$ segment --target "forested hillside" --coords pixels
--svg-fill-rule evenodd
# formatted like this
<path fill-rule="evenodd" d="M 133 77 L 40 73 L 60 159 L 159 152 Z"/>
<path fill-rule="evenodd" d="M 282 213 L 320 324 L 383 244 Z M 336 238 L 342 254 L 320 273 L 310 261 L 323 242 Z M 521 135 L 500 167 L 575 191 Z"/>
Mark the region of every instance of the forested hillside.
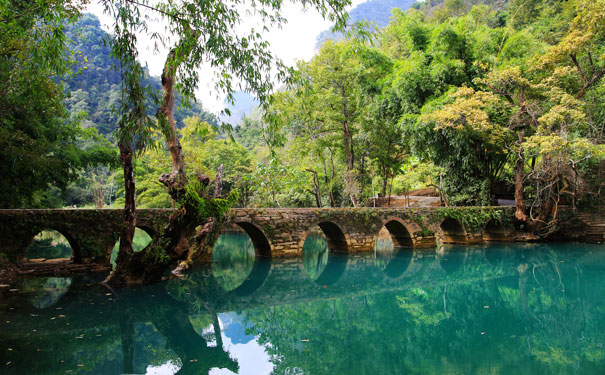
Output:
<path fill-rule="evenodd" d="M 468 12 L 474 5 L 487 5 L 494 11 L 504 11 L 508 6 L 509 0 L 427 0 L 423 1 L 409 0 L 369 0 L 358 5 L 349 12 L 349 19 L 348 24 L 352 25 L 358 22 L 367 22 L 371 28 L 382 28 L 388 25 L 394 12 L 399 11 L 405 11 L 410 8 L 418 9 L 425 15 L 433 18 L 442 21 L 452 16 L 460 16 Z M 325 41 L 330 40 L 335 41 L 343 39 L 343 32 L 334 32 L 330 29 L 322 32 L 317 36 L 316 49 L 319 50 Z M 535 5 L 528 3 L 523 7 L 535 7 Z M 535 10 L 528 8 L 530 16 Z M 518 3 L 517 7 L 522 3 Z"/>
<path fill-rule="evenodd" d="M 357 22 L 364 21 L 372 23 L 379 28 L 385 27 L 389 22 L 393 9 L 397 8 L 402 10 L 406 10 L 416 3 L 416 0 L 369 0 L 358 5 L 349 12 L 349 24 L 353 24 Z M 317 37 L 316 48 L 318 51 L 326 40 L 339 40 L 343 38 L 343 34 L 340 32 L 333 33 L 331 29 L 321 32 Z"/>
<path fill-rule="evenodd" d="M 66 96 L 65 105 L 72 116 L 83 115 L 82 126 L 97 128 L 100 134 L 110 137 L 117 126 L 117 117 L 115 113 L 115 109 L 121 99 L 120 87 L 122 78 L 114 63 L 115 61 L 110 55 L 110 50 L 106 42 L 108 35 L 101 27 L 98 18 L 91 14 L 84 14 L 76 23 L 67 25 L 65 35 L 69 39 L 68 46 L 73 51 L 77 64 L 72 67 L 77 73 L 65 80 Z M 180 99 L 177 98 L 175 117 L 180 128 L 184 125 L 183 119 L 194 115 L 212 123 L 216 122 L 215 117 L 204 111 L 200 102 L 192 103 L 190 108 L 180 107 Z M 147 75 L 145 85 L 150 85 L 159 93 L 161 87 L 160 78 Z"/>

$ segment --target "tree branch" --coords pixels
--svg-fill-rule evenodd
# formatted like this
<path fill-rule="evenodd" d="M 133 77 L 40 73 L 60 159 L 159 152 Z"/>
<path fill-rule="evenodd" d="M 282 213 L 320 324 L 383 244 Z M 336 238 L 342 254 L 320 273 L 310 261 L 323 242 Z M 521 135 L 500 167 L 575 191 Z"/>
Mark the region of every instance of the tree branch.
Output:
<path fill-rule="evenodd" d="M 586 83 L 578 93 L 576 96 L 576 99 L 581 99 L 585 95 L 587 90 L 593 85 L 601 78 L 605 75 L 605 70 L 603 70 L 596 73 L 595 73 L 591 80 Z"/>
<path fill-rule="evenodd" d="M 182 22 L 186 20 L 183 15 L 177 12 L 178 13 L 173 14 L 165 11 L 156 7 L 148 5 L 148 4 L 141 3 L 135 0 L 126 0 L 126 2 L 130 3 L 136 6 L 140 6 L 159 13 L 167 17 L 176 19 L 177 20 Z"/>
<path fill-rule="evenodd" d="M 576 58 L 576 55 L 574 54 L 570 54 L 570 57 L 575 66 L 584 82 L 587 83 L 588 81 L 585 74 L 583 70 L 580 66 Z"/>

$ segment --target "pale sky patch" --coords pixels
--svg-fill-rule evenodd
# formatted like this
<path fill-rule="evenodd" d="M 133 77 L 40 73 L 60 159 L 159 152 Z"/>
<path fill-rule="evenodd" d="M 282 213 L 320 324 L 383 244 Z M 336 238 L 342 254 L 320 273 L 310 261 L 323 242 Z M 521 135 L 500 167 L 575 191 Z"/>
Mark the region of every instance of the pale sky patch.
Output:
<path fill-rule="evenodd" d="M 295 66 L 298 60 L 309 60 L 315 53 L 316 38 L 319 33 L 331 27 L 332 23 L 322 18 L 318 11 L 314 9 L 304 9 L 301 5 L 288 2 L 283 6 L 282 15 L 289 21 L 280 28 L 274 27 L 267 33 L 263 33 L 265 40 L 269 41 L 273 54 L 289 66 Z M 203 103 L 204 108 L 214 113 L 220 112 L 224 107 L 224 95 L 215 91 L 214 86 L 214 72 L 208 63 L 200 66 L 200 86 L 197 91 L 197 98 Z M 155 51 L 154 43 L 143 36 L 139 38 L 139 51 L 141 63 L 147 66 L 152 76 L 160 76 L 169 46 L 160 46 L 159 51 Z M 87 11 L 94 14 L 100 19 L 102 28 L 110 33 L 112 29 L 112 19 L 104 14 L 102 4 L 92 3 L 88 6 Z M 258 19 L 246 17 L 242 11 L 242 29 L 247 30 L 251 27 L 261 30 Z M 354 0 L 349 10 L 361 3 L 366 0 Z M 162 30 L 163 26 L 159 21 L 157 30 Z"/>

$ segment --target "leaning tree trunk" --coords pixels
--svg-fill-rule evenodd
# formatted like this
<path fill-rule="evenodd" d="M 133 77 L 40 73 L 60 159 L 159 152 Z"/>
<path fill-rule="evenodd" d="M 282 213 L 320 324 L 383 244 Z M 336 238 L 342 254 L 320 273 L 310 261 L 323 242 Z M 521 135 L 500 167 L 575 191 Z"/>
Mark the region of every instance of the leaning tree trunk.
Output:
<path fill-rule="evenodd" d="M 158 113 L 159 120 L 164 122 L 166 138 L 172 158 L 172 171 L 168 174 L 163 174 L 158 180 L 167 187 L 168 192 L 174 201 L 179 202 L 178 208 L 169 218 L 167 225 L 158 233 L 149 246 L 140 252 L 134 253 L 131 246 L 132 239 L 123 246 L 130 245 L 130 251 L 120 252 L 116 268 L 107 281 L 112 284 L 147 284 L 161 280 L 166 271 L 180 262 L 175 271 L 179 273 L 188 268 L 191 263 L 203 256 L 203 251 L 217 239 L 224 215 L 219 206 L 212 204 L 212 198 L 216 198 L 221 194 L 222 184 L 222 168 L 219 169 L 214 197 L 207 196 L 207 187 L 210 181 L 207 176 L 200 174 L 193 189 L 188 187 L 189 182 L 185 174 L 185 162 L 174 119 L 175 87 L 175 77 L 178 57 L 175 49 L 169 53 L 162 76 L 163 98 Z M 134 233 L 134 220 L 131 226 L 126 227 Z M 132 212 L 134 216 L 134 190 L 132 200 Z"/>
<path fill-rule="evenodd" d="M 187 199 L 180 206 L 169 218 L 168 222 L 156 235 L 148 246 L 140 252 L 131 252 L 123 254 L 116 268 L 108 278 L 107 282 L 113 285 L 138 284 L 149 284 L 161 280 L 167 270 L 177 265 L 176 269 L 178 274 L 188 268 L 191 263 L 203 257 L 208 246 L 214 242 L 218 236 L 224 218 L 215 214 L 217 210 L 209 204 L 208 214 L 205 216 L 200 214 L 200 207 L 196 206 L 196 202 Z M 160 181 L 167 186 L 172 197 L 176 200 L 182 199 L 189 193 L 186 188 L 181 186 L 181 182 L 175 173 L 161 175 Z M 199 189 L 195 193 L 204 199 L 203 194 L 208 186 L 209 178 L 204 175 L 198 175 Z"/>
<path fill-rule="evenodd" d="M 176 62 L 176 51 L 172 50 L 169 54 L 166 61 L 161 78 L 163 91 L 163 97 L 160 108 L 158 109 L 157 116 L 160 120 L 165 123 L 165 131 L 166 139 L 171 156 L 173 169 L 173 173 L 177 173 L 182 184 L 186 185 L 185 164 L 182 149 L 177 132 L 176 125 L 174 118 L 174 107 L 176 95 L 175 86 L 175 76 L 177 67 Z"/>

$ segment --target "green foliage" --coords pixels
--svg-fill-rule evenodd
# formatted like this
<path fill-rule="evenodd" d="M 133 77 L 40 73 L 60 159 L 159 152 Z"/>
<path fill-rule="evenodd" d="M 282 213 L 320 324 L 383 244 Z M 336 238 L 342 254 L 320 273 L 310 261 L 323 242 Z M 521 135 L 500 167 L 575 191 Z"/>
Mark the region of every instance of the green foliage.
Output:
<path fill-rule="evenodd" d="M 406 194 L 410 190 L 441 185 L 451 205 L 493 205 L 498 197 L 512 198 L 517 159 L 524 160 L 525 197 L 537 208 L 550 200 L 585 208 L 603 201 L 605 62 L 605 5 L 602 0 L 541 0 L 496 2 L 477 0 L 428 0 L 407 11 L 395 10 L 387 26 L 371 35 L 351 32 L 346 40 L 325 42 L 317 55 L 292 71 L 275 59 L 258 32 L 234 27 L 241 21 L 240 9 L 230 10 L 219 4 L 190 0 L 177 4 L 166 0 L 147 5 L 149 13 L 139 13 L 141 3 L 107 1 L 103 3 L 114 19 L 112 37 L 101 30 L 97 19 L 85 14 L 74 24 L 80 10 L 70 2 L 49 4 L 48 9 L 8 1 L 3 16 L 1 53 L 9 57 L 0 67 L 13 91 L 8 92 L 0 82 L 0 91 L 9 93 L 1 106 L 0 146 L 5 185 L 0 184 L 3 192 L 18 188 L 19 194 L 6 194 L 4 207 L 97 203 L 98 207 L 114 197 L 109 167 L 97 167 L 99 161 L 111 159 L 108 144 L 87 128 L 95 128 L 106 136 L 121 124 L 120 139 L 135 146 L 140 155 L 135 161 L 138 207 L 169 207 L 174 205 L 156 177 L 170 169 L 161 124 L 154 119 L 159 82 L 137 63 L 136 40 L 143 36 L 159 41 L 160 36 L 151 27 L 152 14 L 161 18 L 174 37 L 177 102 L 189 103 L 199 82 L 198 65 L 205 60 L 218 67 L 217 90 L 232 99 L 236 80 L 265 103 L 230 133 L 239 143 L 231 143 L 199 105 L 183 105 L 176 115 L 189 175 L 212 175 L 222 163 L 225 192 L 238 192 L 240 206 L 345 206 L 369 203 L 374 195 Z M 249 4 L 267 26 L 282 23 L 282 1 Z M 320 1 L 308 3 L 343 26 L 342 2 Z M 70 64 L 78 74 L 60 78 L 69 95 L 63 100 L 58 78 L 50 75 L 65 72 Z M 289 84 L 276 93 L 268 75 L 271 70 Z M 21 23 L 11 14 L 22 14 L 29 22 Z M 200 205 L 192 191 L 189 203 Z M 385 1 L 369 17 L 382 12 Z M 205 216 L 214 208 L 200 207 Z"/>
<path fill-rule="evenodd" d="M 492 220 L 496 222 L 502 221 L 507 215 L 506 209 L 490 207 L 453 207 L 449 208 L 440 208 L 431 219 L 432 222 L 438 222 L 446 218 L 451 218 L 456 220 L 464 226 L 468 230 L 476 230 L 482 228 L 488 221 Z"/>
<path fill-rule="evenodd" d="M 349 24 L 365 22 L 375 27 L 381 28 L 386 26 L 389 22 L 390 17 L 392 12 L 408 9 L 415 4 L 415 0 L 370 0 L 359 4 L 349 11 Z M 340 40 L 345 36 L 346 32 L 339 32 L 331 28 L 320 33 L 316 39 L 316 48 L 318 51 L 327 40 Z"/>
<path fill-rule="evenodd" d="M 63 36 L 64 22 L 71 22 L 80 13 L 75 5 L 41 1 L 27 2 L 4 1 L 0 9 L 0 58 L 0 75 L 2 79 L 0 87 L 0 172 L 3 177 L 0 186 L 0 208 L 27 207 L 46 207 L 60 204 L 52 193 L 53 189 L 64 192 L 68 185 L 77 179 L 83 169 L 100 164 L 116 164 L 116 154 L 105 140 L 93 129 L 82 129 L 75 119 L 71 119 L 62 102 L 63 96 L 62 87 L 56 83 L 55 74 L 69 74 L 69 65 L 63 54 L 65 41 Z"/>
<path fill-rule="evenodd" d="M 207 186 L 203 186 L 199 181 L 191 181 L 186 187 L 186 191 L 184 195 L 177 203 L 181 207 L 186 206 L 184 207 L 192 208 L 196 211 L 197 221 L 201 223 L 212 217 L 216 219 L 218 222 L 222 222 L 224 217 L 237 200 L 238 196 L 238 192 L 231 192 L 224 198 L 209 198 L 207 192 Z"/>
<path fill-rule="evenodd" d="M 65 35 L 68 49 L 76 58 L 73 68 L 78 73 L 65 79 L 64 83 L 67 94 L 65 100 L 65 104 L 72 117 L 85 114 L 82 123 L 83 127 L 94 127 L 102 134 L 108 137 L 112 136 L 118 125 L 118 117 L 115 111 L 119 106 L 121 99 L 121 73 L 116 68 L 118 61 L 111 56 L 111 49 L 107 42 L 113 37 L 102 29 L 96 16 L 89 14 L 83 14 L 75 23 L 67 25 L 65 29 Z M 218 124 L 215 116 L 203 110 L 201 103 L 193 103 L 189 106 L 182 105 L 182 97 L 178 94 L 175 103 L 175 118 L 178 128 L 184 127 L 184 118 L 196 116 L 212 124 Z M 159 78 L 150 76 L 148 72 L 144 70 L 144 85 L 151 87 L 156 92 L 161 91 L 161 83 Z M 147 114 L 154 117 L 156 109 L 152 102 L 147 102 Z"/>

